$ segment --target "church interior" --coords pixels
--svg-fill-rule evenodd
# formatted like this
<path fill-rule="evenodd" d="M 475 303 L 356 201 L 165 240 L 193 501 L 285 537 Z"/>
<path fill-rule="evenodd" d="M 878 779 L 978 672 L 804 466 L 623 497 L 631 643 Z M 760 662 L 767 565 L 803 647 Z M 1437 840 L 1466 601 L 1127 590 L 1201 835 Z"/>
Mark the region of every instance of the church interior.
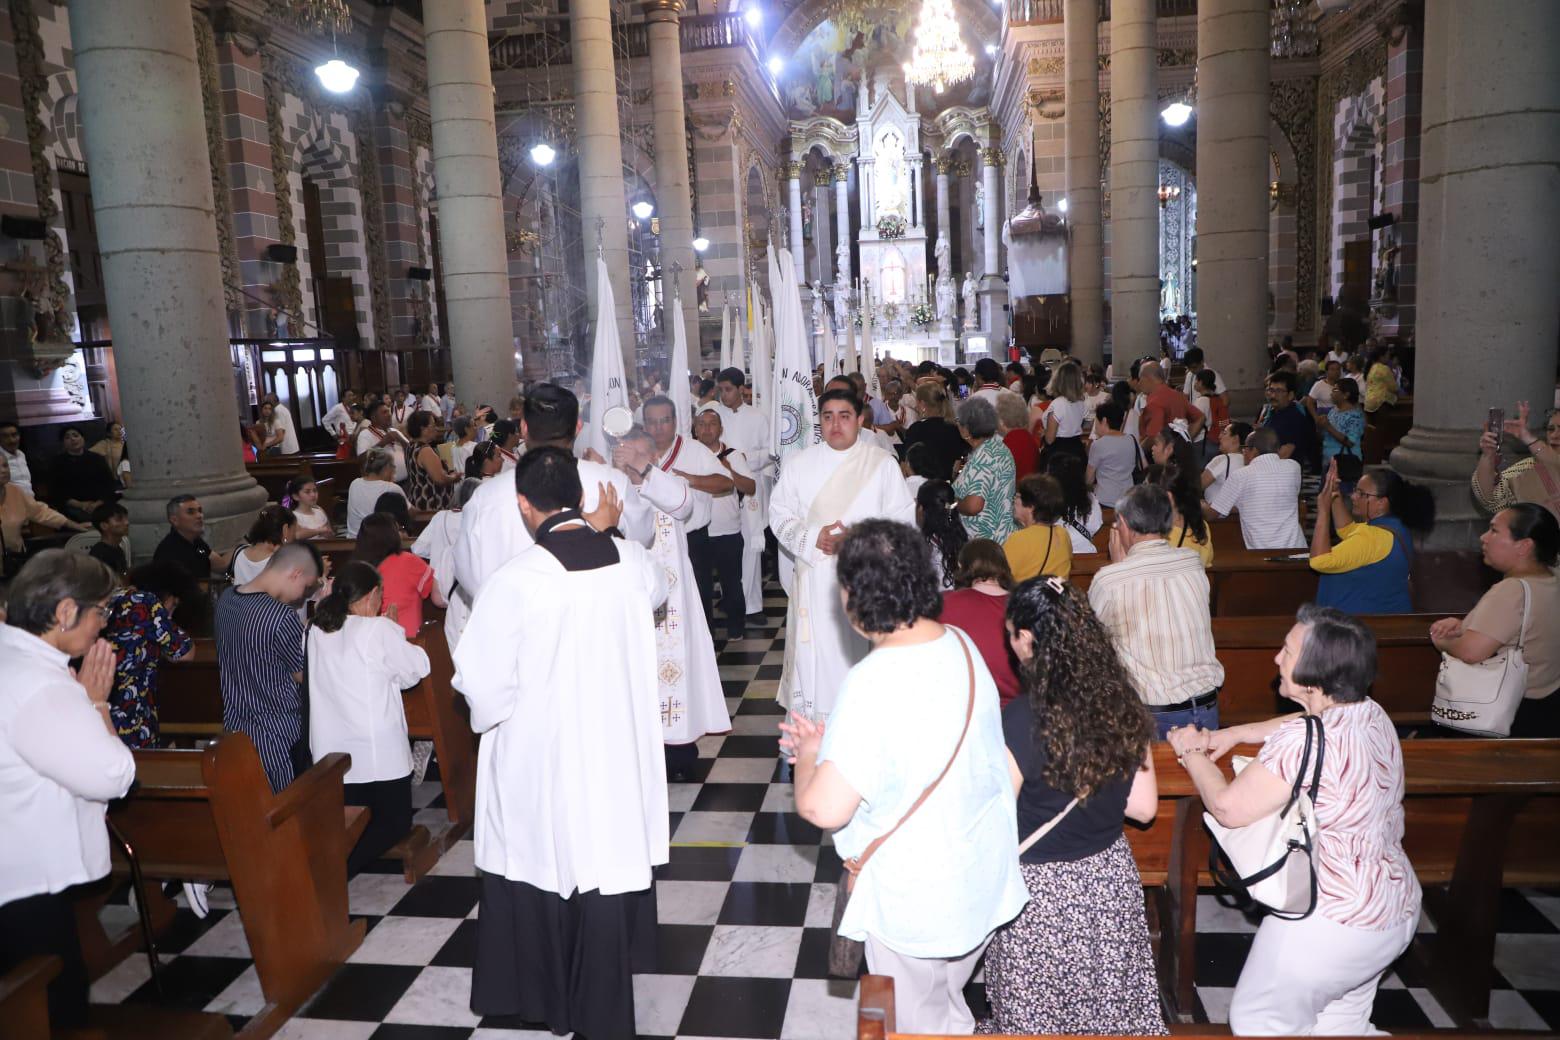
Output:
<path fill-rule="evenodd" d="M 500 415 L 534 382 L 587 387 L 607 328 L 630 386 L 678 391 L 676 357 L 696 379 L 777 311 L 776 257 L 792 265 L 809 359 L 828 376 L 853 368 L 864 331 L 877 358 L 963 370 L 1063 353 L 1123 380 L 1134 360 L 1165 355 L 1178 374 L 1193 344 L 1226 385 L 1231 417 L 1255 418 L 1276 355 L 1392 357 L 1398 392 L 1372 416 L 1362 454 L 1433 491 L 1437 516 L 1416 571 L 1422 610 L 1466 612 L 1486 585 L 1477 545 L 1490 515 L 1468 490 L 1489 413 L 1530 401 L 1535 429 L 1560 396 L 1560 3 L 1547 0 L 9 0 L 0 22 L 0 430 L 12 424 L 37 476 L 75 430 L 90 444 L 121 430 L 135 479 L 122 490 L 133 543 L 155 544 L 174 495 L 199 496 L 211 545 L 227 547 L 304 472 L 339 500 L 360 467 L 325 420 L 348 392 L 435 391 Z M 94 1027 L 113 1035 L 364 1040 L 550 1037 L 544 1027 L 469 1010 L 479 889 L 472 837 L 477 753 L 441 634 L 431 676 L 405 695 L 411 739 L 433 742 L 435 766 L 412 790 L 422 841 L 345 882 L 317 866 L 346 839 L 322 803 L 267 795 L 258 811 L 227 803 L 249 765 L 217 755 L 222 708 L 209 630 L 190 660 L 163 668 L 164 731 L 205 761 L 146 758 L 135 796 L 107 816 L 144 851 L 78 904 Z M 893 1036 L 868 985 L 829 976 L 830 923 L 841 864 L 829 833 L 802 819 L 776 741 L 787 599 L 769 584 L 760 627 L 716 649 L 732 730 L 700 739 L 697 767 L 669 788 L 671 861 L 656 869 L 658 973 L 634 977 L 636 1027 L 643 1038 Z M 1375 1025 L 1401 1034 L 1560 1033 L 1560 741 L 1510 741 L 1542 747 L 1443 768 L 1426 755 L 1409 762 L 1410 837 L 1430 919 L 1375 994 Z M 1175 786 L 1173 755 L 1162 768 L 1158 824 L 1133 836 L 1167 1022 L 1189 1036 L 1226 1030 L 1232 992 L 1257 925 L 1211 887 L 1195 789 Z M 1273 656 L 1300 601 L 1269 558 L 1214 615 L 1269 715 Z M 1410 675 L 1425 702 L 1440 660 L 1416 615 L 1378 630 L 1384 676 Z M 270 394 L 295 417 L 301 455 L 246 460 L 241 451 Z M 21 1017 L 48 978 L 0 975 L 0 1036 L 49 1037 L 48 1025 Z M 215 880 L 207 914 L 153 881 Z"/>

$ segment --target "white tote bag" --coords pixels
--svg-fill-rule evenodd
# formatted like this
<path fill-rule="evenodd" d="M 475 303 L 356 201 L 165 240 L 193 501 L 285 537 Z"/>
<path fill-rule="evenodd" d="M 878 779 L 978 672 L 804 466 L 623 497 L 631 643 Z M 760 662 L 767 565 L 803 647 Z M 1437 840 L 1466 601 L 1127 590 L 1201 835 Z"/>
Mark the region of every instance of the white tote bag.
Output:
<path fill-rule="evenodd" d="M 1313 809 L 1323 765 L 1325 738 L 1321 717 L 1304 715 L 1306 741 L 1289 800 L 1281 810 L 1240 828 L 1229 828 L 1218 823 L 1208 812 L 1203 817 L 1213 838 L 1209 870 L 1218 884 L 1265 906 L 1282 918 L 1297 920 L 1310 916 L 1317 903 L 1317 882 L 1312 850 L 1316 831 Z M 1308 771 L 1310 775 L 1309 789 L 1304 789 Z"/>
<path fill-rule="evenodd" d="M 1498 652 L 1486 661 L 1470 664 L 1443 652 L 1431 713 L 1434 720 L 1442 726 L 1483 736 L 1506 737 L 1525 694 L 1529 671 L 1523 652 L 1530 614 L 1531 594 L 1528 582 L 1519 578 L 1523 591 L 1523 615 L 1516 646 Z"/>

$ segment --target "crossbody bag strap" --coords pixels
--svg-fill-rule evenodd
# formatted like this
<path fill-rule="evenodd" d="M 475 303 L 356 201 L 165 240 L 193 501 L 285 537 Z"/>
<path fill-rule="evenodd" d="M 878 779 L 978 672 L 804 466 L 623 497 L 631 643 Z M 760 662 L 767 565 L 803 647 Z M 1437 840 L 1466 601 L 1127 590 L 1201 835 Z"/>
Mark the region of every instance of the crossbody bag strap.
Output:
<path fill-rule="evenodd" d="M 846 861 L 846 866 L 852 874 L 859 874 L 869 860 L 882 845 L 886 841 L 915 814 L 938 786 L 950 770 L 962 747 L 972 719 L 975 702 L 975 675 L 972 658 L 968 647 L 963 638 L 955 633 L 966 660 L 969 677 L 967 709 L 963 727 L 952 754 L 940 773 L 921 793 L 905 813 L 892 828 L 872 841 L 859 857 Z"/>
<path fill-rule="evenodd" d="M 1530 587 L 1526 579 L 1518 579 L 1523 589 L 1524 601 L 1523 615 L 1517 643 L 1517 649 L 1520 653 L 1524 648 L 1530 614 Z"/>
<path fill-rule="evenodd" d="M 1325 750 L 1325 731 L 1321 716 L 1307 716 L 1308 728 L 1314 718 L 1316 733 L 1316 756 L 1314 769 L 1308 795 L 1314 806 L 1317 797 L 1323 766 Z"/>
<path fill-rule="evenodd" d="M 1076 795 L 1063 809 L 1022 842 L 1018 847 L 1018 853 L 1020 857 L 1049 833 L 1079 804 L 1080 800 Z"/>

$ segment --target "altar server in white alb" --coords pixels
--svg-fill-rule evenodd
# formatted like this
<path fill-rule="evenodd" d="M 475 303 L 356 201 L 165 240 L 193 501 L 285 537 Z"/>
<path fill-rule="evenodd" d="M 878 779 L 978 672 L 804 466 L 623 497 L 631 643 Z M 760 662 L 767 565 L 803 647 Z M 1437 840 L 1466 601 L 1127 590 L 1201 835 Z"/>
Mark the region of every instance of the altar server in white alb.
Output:
<path fill-rule="evenodd" d="M 456 596 L 472 603 L 486 580 L 504 564 L 534 543 L 517 509 L 511 470 L 486 480 L 462 509 L 461 530 L 453 551 Z M 521 428 L 527 451 L 548 445 L 570 450 L 581 427 L 578 400 L 571 391 L 551 383 L 537 384 L 524 399 Z M 590 516 L 598 507 L 601 487 L 612 486 L 624 510 L 618 525 L 624 537 L 648 547 L 653 535 L 651 512 L 647 504 L 630 495 L 626 475 L 598 461 L 580 460 L 577 467 L 584 492 L 582 508 Z"/>
<path fill-rule="evenodd" d="M 470 1007 L 479 1015 L 505 1015 L 594 1038 L 632 1038 L 635 1034 L 632 972 L 654 972 L 655 910 L 651 870 L 668 859 L 668 801 L 658 713 L 654 611 L 666 594 L 659 566 L 640 545 L 592 529 L 578 509 L 583 493 L 574 459 L 566 449 L 533 447 L 516 466 L 514 481 L 523 522 L 535 541 L 485 581 L 455 656 L 454 686 L 468 699 L 472 729 L 480 733 L 474 859 L 483 876 Z M 609 490 L 604 517 L 610 527 L 618 504 Z"/>
<path fill-rule="evenodd" d="M 745 376 L 740 368 L 724 368 L 717 376 L 718 397 L 712 406 L 721 416 L 723 443 L 741 453 L 755 481 L 756 493 L 746 499 L 742 513 L 742 532 L 744 541 L 743 578 L 746 612 L 750 615 L 763 615 L 762 554 L 764 549 L 769 500 L 775 479 L 770 440 L 770 424 L 768 416 L 744 400 Z"/>
<path fill-rule="evenodd" d="M 870 644 L 851 628 L 841 605 L 835 555 L 847 529 L 863 520 L 877 518 L 915 524 L 915 506 L 895 458 L 861 435 L 865 407 L 851 389 L 827 390 L 820 399 L 820 422 L 824 441 L 786 459 L 770 501 L 770 525 L 783 552 L 794 562 L 795 574 L 787 615 L 784 669 L 777 698 L 787 708 L 821 722 L 832 712 L 839 687 L 849 669 L 866 655 Z"/>
<path fill-rule="evenodd" d="M 687 532 L 707 527 L 711 514 L 711 495 L 733 488 L 731 478 L 710 450 L 693 438 L 679 434 L 674 402 L 665 396 L 653 396 L 643 406 L 645 429 L 633 431 L 614 452 L 615 463 L 626 470 L 633 487 L 629 495 L 653 506 L 655 535 L 650 554 L 664 569 L 668 593 L 664 614 L 658 616 L 656 634 L 659 662 L 660 702 L 669 777 L 684 779 L 697 760 L 697 739 L 707 734 L 728 732 L 731 726 L 708 625 L 687 548 Z"/>

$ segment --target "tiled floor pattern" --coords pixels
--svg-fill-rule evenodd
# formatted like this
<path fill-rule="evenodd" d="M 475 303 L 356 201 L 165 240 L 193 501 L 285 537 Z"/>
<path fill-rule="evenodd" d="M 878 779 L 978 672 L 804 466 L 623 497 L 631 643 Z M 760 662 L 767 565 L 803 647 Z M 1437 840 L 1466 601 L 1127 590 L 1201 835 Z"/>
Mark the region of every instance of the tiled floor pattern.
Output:
<path fill-rule="evenodd" d="M 828 926 L 840 864 L 827 836 L 795 815 L 790 784 L 778 782 L 775 690 L 782 661 L 783 599 L 766 602 L 767 626 L 720 654 L 720 670 L 734 718 L 731 735 L 701 740 L 696 782 L 671 784 L 672 860 L 657 872 L 659 974 L 635 977 L 637 1026 L 643 1037 L 845 1038 L 852 1035 L 855 985 L 826 978 Z M 397 873 L 364 874 L 350 882 L 350 910 L 368 921 L 368 936 L 349 962 L 279 1035 L 289 1040 L 540 1039 L 552 1034 L 473 1015 L 468 1007 L 478 895 L 469 840 L 452 849 L 425 880 L 409 888 Z M 184 910 L 162 944 L 164 1001 L 228 1015 L 237 1027 L 263 1003 L 231 892 L 218 888 L 204 922 Z M 1560 893 L 1508 890 L 1503 894 L 1492 1024 L 1511 1029 L 1560 1029 Z M 1255 923 L 1206 894 L 1200 897 L 1197 977 L 1200 1012 L 1210 1021 L 1223 1022 Z M 1450 1021 L 1405 960 L 1384 980 L 1375 1006 L 1375 1024 L 1386 1029 L 1450 1027 Z M 96 1002 L 157 1001 L 144 955 L 128 959 L 92 987 Z M 444 819 L 438 783 L 413 788 L 426 823 Z"/>

